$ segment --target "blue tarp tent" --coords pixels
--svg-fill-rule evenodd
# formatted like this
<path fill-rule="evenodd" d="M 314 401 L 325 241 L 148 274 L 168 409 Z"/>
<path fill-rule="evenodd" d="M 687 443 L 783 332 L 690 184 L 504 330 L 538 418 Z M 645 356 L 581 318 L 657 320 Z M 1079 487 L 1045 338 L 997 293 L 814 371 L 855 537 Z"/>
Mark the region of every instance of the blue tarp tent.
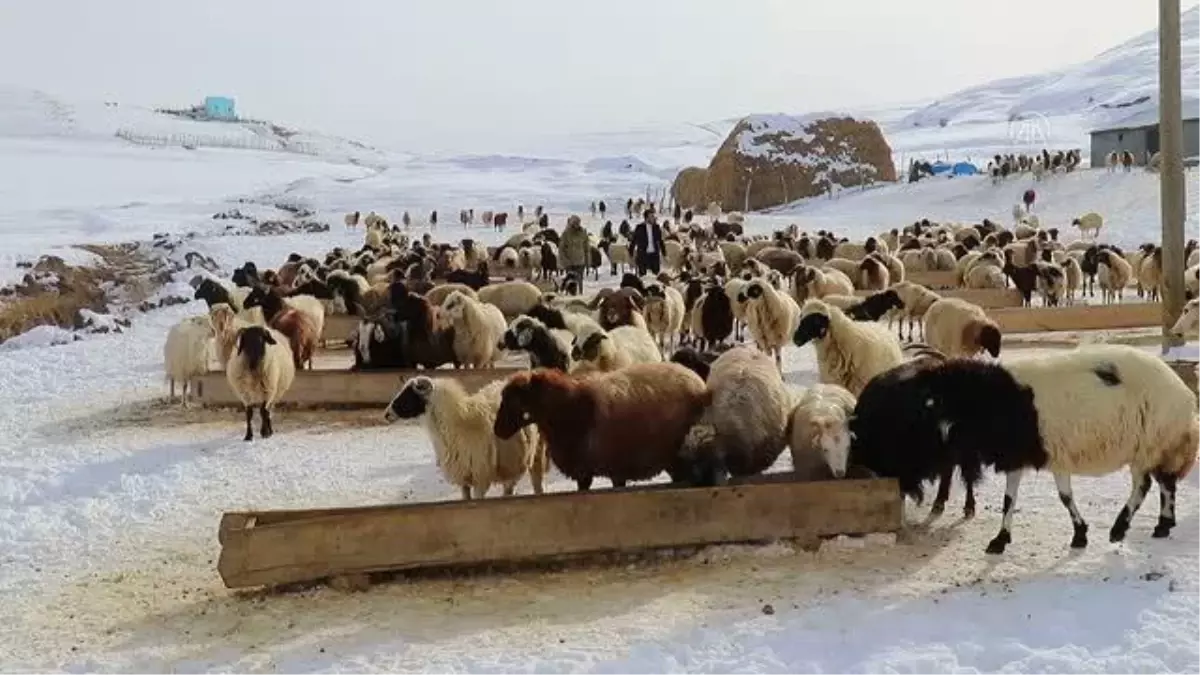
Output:
<path fill-rule="evenodd" d="M 953 165 L 953 175 L 957 176 L 968 175 L 974 175 L 980 172 L 973 164 L 966 162 L 959 162 Z"/>
<path fill-rule="evenodd" d="M 940 161 L 937 161 L 930 166 L 934 175 L 940 175 L 949 171 L 952 169 L 952 165 L 948 163 Z"/>

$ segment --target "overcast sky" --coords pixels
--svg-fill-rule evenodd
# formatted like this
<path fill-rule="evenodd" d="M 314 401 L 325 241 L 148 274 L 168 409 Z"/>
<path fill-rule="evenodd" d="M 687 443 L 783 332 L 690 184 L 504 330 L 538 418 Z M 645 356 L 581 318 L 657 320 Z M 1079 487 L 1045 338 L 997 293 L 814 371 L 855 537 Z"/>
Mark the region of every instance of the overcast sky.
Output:
<path fill-rule="evenodd" d="M 708 121 L 754 112 L 801 112 L 935 97 L 996 78 L 1039 72 L 1085 60 L 1158 24 L 1155 0 L 721 0 L 110 0 L 0 0 L 0 84 L 25 85 L 68 98 L 105 99 L 150 106 L 191 104 L 209 93 L 235 96 L 240 113 L 418 150 L 458 150 L 475 145 L 494 147 L 533 134 L 618 129 L 651 122 Z"/>

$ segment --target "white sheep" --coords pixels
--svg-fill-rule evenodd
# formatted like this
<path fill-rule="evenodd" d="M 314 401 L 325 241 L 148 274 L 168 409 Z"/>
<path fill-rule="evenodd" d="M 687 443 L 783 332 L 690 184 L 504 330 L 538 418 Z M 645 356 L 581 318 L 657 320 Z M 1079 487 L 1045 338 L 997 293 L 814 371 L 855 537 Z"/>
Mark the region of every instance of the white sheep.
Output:
<path fill-rule="evenodd" d="M 793 336 L 794 343 L 799 347 L 812 341 L 816 350 L 820 382 L 840 385 L 856 396 L 873 376 L 900 363 L 903 357 L 899 341 L 887 328 L 875 322 L 854 322 L 839 309 L 817 299 L 809 299 L 801 309 L 799 325 Z"/>
<path fill-rule="evenodd" d="M 1001 349 L 1001 334 L 997 325 L 978 305 L 959 298 L 943 297 L 932 304 L 926 312 L 924 322 L 925 341 L 932 347 L 951 357 L 972 357 L 985 350 L 994 357 L 998 357 Z"/>
<path fill-rule="evenodd" d="M 591 372 L 610 372 L 637 363 L 655 363 L 663 361 L 661 353 L 653 337 L 643 328 L 635 326 L 619 326 L 607 331 L 602 329 L 592 333 L 584 340 L 576 340 L 572 355 L 577 364 L 572 372 L 583 374 Z"/>
<path fill-rule="evenodd" d="M 1193 298 L 1186 303 L 1180 316 L 1173 325 L 1170 332 L 1174 335 L 1182 337 L 1188 334 L 1195 334 L 1200 328 L 1200 298 Z"/>
<path fill-rule="evenodd" d="M 801 302 L 810 298 L 819 298 L 829 295 L 854 295 L 854 285 L 850 277 L 835 269 L 824 270 L 816 267 L 807 266 L 796 271 L 793 277 L 793 295 L 797 301 Z"/>
<path fill-rule="evenodd" d="M 508 439 L 498 439 L 492 431 L 506 380 L 496 380 L 471 395 L 453 378 L 432 378 L 422 375 L 410 379 L 393 398 L 385 411 L 385 420 L 391 423 L 399 419 L 421 418 L 433 445 L 438 467 L 447 481 L 460 488 L 464 500 L 484 498 L 493 484 L 502 484 L 504 496 L 512 495 L 521 479 L 528 473 L 534 494 L 542 494 L 544 477 L 548 468 L 544 446 L 534 425 L 527 426 Z"/>
<path fill-rule="evenodd" d="M 1103 249 L 1098 252 L 1098 269 L 1096 277 L 1096 282 L 1102 290 L 1102 299 L 1104 303 L 1121 302 L 1124 289 L 1128 286 L 1133 277 L 1133 269 L 1129 262 L 1113 251 L 1108 249 Z"/>
<path fill-rule="evenodd" d="M 835 270 L 842 273 L 848 279 L 853 280 L 859 278 L 859 262 L 842 258 L 834 258 L 824 261 L 822 268 L 826 270 Z"/>
<path fill-rule="evenodd" d="M 643 311 L 648 331 L 656 340 L 664 352 L 674 347 L 681 331 L 685 307 L 683 298 L 679 291 L 668 285 L 656 282 L 646 285 L 645 304 Z"/>
<path fill-rule="evenodd" d="M 506 319 L 511 318 L 527 313 L 541 301 L 542 291 L 535 285 L 525 280 L 515 280 L 485 286 L 477 291 L 478 301 L 497 306 Z"/>
<path fill-rule="evenodd" d="M 942 297 L 939 294 L 922 285 L 906 281 L 893 284 L 890 288 L 895 291 L 900 298 L 903 306 L 896 314 L 900 321 L 900 334 L 903 339 L 904 324 L 908 323 L 908 339 L 912 339 L 914 323 L 920 327 L 921 340 L 924 340 L 924 317 L 930 306 Z M 889 316 L 889 328 L 891 325 L 891 316 Z"/>
<path fill-rule="evenodd" d="M 722 483 L 726 475 L 743 476 L 760 473 L 773 465 L 786 444 L 785 426 L 791 406 L 791 395 L 768 354 L 745 346 L 735 346 L 720 355 L 712 364 L 706 382 L 712 399 L 700 420 L 694 425 L 685 438 L 681 452 L 686 461 L 699 467 L 698 483 L 707 484 Z"/>
<path fill-rule="evenodd" d="M 255 307 L 235 313 L 233 309 L 226 303 L 216 303 L 209 309 L 209 320 L 214 332 L 216 346 L 217 358 L 223 369 L 236 347 L 237 334 L 240 329 L 253 325 L 265 326 L 266 322 L 260 307 Z"/>
<path fill-rule="evenodd" d="M 236 349 L 226 364 L 226 379 L 245 409 L 246 429 L 244 440 L 253 441 L 252 422 L 255 407 L 260 410 L 261 425 L 260 430 L 262 438 L 269 438 L 273 433 L 270 412 L 291 386 L 295 376 L 293 356 L 287 337 L 275 329 L 262 326 L 248 326 L 237 331 Z"/>
<path fill-rule="evenodd" d="M 1080 230 L 1081 237 L 1089 237 L 1094 240 L 1098 235 L 1103 225 L 1103 217 L 1099 214 L 1094 212 L 1090 212 L 1075 219 L 1072 224 Z"/>
<path fill-rule="evenodd" d="M 168 333 L 163 350 L 165 373 L 170 385 L 169 401 L 175 399 L 175 387 L 177 382 L 182 384 L 181 403 L 186 407 L 191 382 L 194 378 L 208 372 L 209 346 L 214 336 L 214 330 L 208 316 L 202 315 L 186 318 L 175 324 Z M 222 307 L 229 306 L 221 302 Z"/>
<path fill-rule="evenodd" d="M 817 383 L 810 387 L 801 395 L 788 416 L 786 430 L 794 472 L 800 478 L 821 479 L 831 475 L 835 478 L 843 478 L 846 473 L 851 440 L 847 423 L 854 410 L 855 397 L 845 388 L 835 384 Z"/>
<path fill-rule="evenodd" d="M 764 279 L 755 279 L 747 283 L 739 295 L 739 299 L 745 306 L 746 324 L 756 345 L 760 350 L 773 354 L 778 369 L 782 369 L 782 347 L 788 343 L 796 329 L 800 319 L 800 309 L 795 300 L 784 292 L 774 290 Z"/>
<path fill-rule="evenodd" d="M 507 328 L 504 317 L 499 308 L 479 301 L 457 291 L 453 291 L 442 304 L 438 316 L 454 328 L 453 347 L 456 357 L 464 366 L 474 368 L 493 367 L 499 355 L 498 346 Z"/>

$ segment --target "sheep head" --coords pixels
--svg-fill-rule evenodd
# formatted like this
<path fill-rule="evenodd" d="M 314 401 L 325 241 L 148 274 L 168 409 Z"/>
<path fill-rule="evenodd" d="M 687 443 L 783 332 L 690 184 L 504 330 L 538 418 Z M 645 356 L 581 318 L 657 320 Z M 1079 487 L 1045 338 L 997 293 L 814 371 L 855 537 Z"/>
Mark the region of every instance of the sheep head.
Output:
<path fill-rule="evenodd" d="M 250 326 L 240 330 L 237 334 L 237 353 L 245 358 L 248 370 L 254 372 L 258 371 L 261 363 L 264 358 L 269 345 L 277 345 L 276 341 L 267 328 L 260 326 Z"/>
<path fill-rule="evenodd" d="M 829 331 L 831 322 L 829 313 L 833 310 L 824 304 L 811 300 L 806 303 L 801 320 L 793 336 L 793 342 L 797 347 L 801 347 L 811 341 L 825 338 Z"/>
<path fill-rule="evenodd" d="M 572 351 L 572 359 L 578 361 L 594 361 L 598 359 L 604 346 L 604 342 L 609 340 L 608 334 L 602 332 L 593 332 L 581 343 L 575 345 Z"/>
<path fill-rule="evenodd" d="M 851 434 L 847 426 L 845 417 L 840 411 L 834 410 L 832 405 L 821 405 L 813 416 L 812 420 L 815 444 L 821 449 L 822 455 L 833 476 L 839 479 L 845 476 L 849 458 L 851 439 Z"/>
<path fill-rule="evenodd" d="M 411 419 L 419 417 L 425 413 L 429 405 L 429 399 L 433 392 L 435 384 L 430 377 L 421 375 L 410 379 L 391 400 L 385 411 L 384 418 L 389 424 L 401 419 Z M 377 325 L 376 330 L 380 330 Z"/>
<path fill-rule="evenodd" d="M 511 438 L 523 428 L 536 421 L 535 416 L 539 410 L 544 410 L 547 397 L 552 395 L 555 390 L 570 384 L 564 375 L 552 370 L 540 368 L 530 371 L 525 371 L 513 376 L 506 384 L 501 392 L 501 401 L 493 427 L 493 434 L 503 440 Z"/>
<path fill-rule="evenodd" d="M 972 320 L 963 329 L 964 343 L 977 345 L 994 357 L 999 357 L 1001 350 L 1001 334 L 997 326 L 988 321 Z"/>

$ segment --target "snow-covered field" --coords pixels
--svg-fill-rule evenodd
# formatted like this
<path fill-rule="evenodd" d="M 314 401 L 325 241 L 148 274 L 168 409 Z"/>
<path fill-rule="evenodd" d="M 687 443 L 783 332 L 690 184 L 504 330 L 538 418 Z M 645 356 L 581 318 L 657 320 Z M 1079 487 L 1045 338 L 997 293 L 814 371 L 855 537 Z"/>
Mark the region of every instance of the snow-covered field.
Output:
<path fill-rule="evenodd" d="M 711 548 L 694 559 L 649 561 L 630 566 L 399 582 L 351 595 L 324 588 L 281 596 L 225 591 L 215 571 L 217 521 L 225 510 L 335 506 L 455 498 L 457 491 L 441 481 L 423 432 L 414 425 L 384 426 L 381 411 L 278 413 L 274 438 L 244 444 L 239 413 L 181 409 L 164 403 L 160 348 L 170 325 L 205 308 L 194 302 L 139 314 L 128 332 L 70 341 L 67 332 L 45 328 L 0 348 L 0 671 L 149 671 L 794 672 L 798 671 L 1195 672 L 1200 669 L 1199 473 L 1190 474 L 1179 491 L 1178 526 L 1169 541 L 1149 538 L 1157 501 L 1148 498 L 1125 543 L 1112 546 L 1105 535 L 1130 488 L 1125 474 L 1076 481 L 1076 497 L 1093 534 L 1087 551 L 1068 552 L 1071 524 L 1048 475 L 1029 478 L 1022 489 L 1013 542 L 1003 557 L 984 556 L 983 549 L 998 527 L 1002 480 L 986 478 L 975 521 L 959 522 L 962 491 L 957 485 L 946 515 L 929 531 L 826 542 L 816 554 L 784 546 Z M 378 151 L 330 137 L 308 135 L 324 154 L 141 147 L 111 137 L 118 127 L 153 133 L 194 133 L 192 123 L 17 91 L 0 91 L 0 285 L 22 274 L 12 263 L 50 252 L 81 263 L 89 258 L 73 244 L 143 240 L 157 232 L 196 233 L 188 244 L 228 269 L 248 259 L 273 268 L 290 252 L 315 254 L 361 241 L 340 223 L 346 211 L 412 212 L 422 233 L 429 209 L 441 211 L 435 239 L 495 242 L 500 234 L 456 224 L 457 210 L 546 205 L 555 224 L 601 197 L 617 211 L 626 197 L 663 186 L 679 166 L 704 163 L 733 124 L 683 125 L 556 139 L 503 156 L 416 156 Z M 1034 182 L 1022 176 L 995 187 L 985 178 L 938 179 L 817 198 L 748 219 L 756 234 L 793 223 L 860 237 L 922 218 L 1009 221 L 1011 206 L 1028 186 L 1038 190 L 1037 213 L 1071 239 L 1070 218 L 1095 209 L 1107 218 L 1103 239 L 1129 245 L 1158 240 L 1158 176 L 1097 169 Z M 1006 116 L 1025 105 L 1023 90 L 1067 100 L 1086 78 L 1060 76 L 951 96 L 938 107 L 881 109 L 880 118 L 896 153 L 979 157 L 1020 148 Z M 228 209 L 279 218 L 279 203 L 308 207 L 331 231 L 277 236 L 226 236 L 213 214 Z M 1087 146 L 1080 112 L 1029 105 L 1047 111 L 1063 147 Z M 816 381 L 815 354 L 807 348 L 785 350 L 785 378 L 798 388 Z M 1109 55 L 1138 94 L 1149 65 Z M 1188 174 L 1188 236 L 1197 236 L 1197 180 Z M 1012 349 L 1005 358 L 1032 356 L 1036 349 Z M 936 125 L 941 116 L 960 116 L 962 124 Z M 1113 71 L 1078 69 L 1110 80 Z M 551 489 L 570 489 L 559 476 Z"/>

